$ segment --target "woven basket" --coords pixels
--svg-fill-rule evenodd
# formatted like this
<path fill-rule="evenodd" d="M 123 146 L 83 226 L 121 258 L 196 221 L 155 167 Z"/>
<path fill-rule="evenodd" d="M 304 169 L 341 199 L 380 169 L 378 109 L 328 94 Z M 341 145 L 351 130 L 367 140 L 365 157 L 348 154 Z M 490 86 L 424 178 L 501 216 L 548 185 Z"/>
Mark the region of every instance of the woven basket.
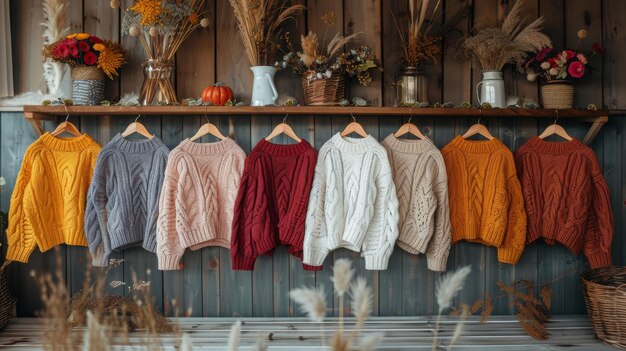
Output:
<path fill-rule="evenodd" d="M 304 93 L 304 99 L 305 105 L 322 106 L 338 106 L 341 99 L 347 99 L 347 83 L 344 75 L 333 75 L 329 78 L 313 79 L 308 79 L 306 73 L 302 78 L 302 82 Z"/>
<path fill-rule="evenodd" d="M 11 295 L 9 289 L 7 279 L 7 274 L 6 269 L 1 269 L 0 272 L 0 330 L 4 328 L 8 323 L 13 314 L 15 307 L 16 301 Z"/>
<path fill-rule="evenodd" d="M 574 99 L 574 86 L 570 82 L 562 80 L 558 80 L 554 81 L 550 81 L 541 86 L 541 94 L 544 108 L 549 109 L 565 109 L 573 107 Z"/>
<path fill-rule="evenodd" d="M 104 74 L 101 70 L 94 66 L 82 66 L 78 67 L 72 67 L 71 74 L 73 80 L 72 87 L 72 100 L 75 105 L 96 105 L 104 100 L 104 89 L 105 85 L 104 78 Z"/>
<path fill-rule="evenodd" d="M 610 345 L 622 349 L 626 349 L 626 300 L 626 267 L 603 267 L 584 272 L 581 277 L 586 307 L 588 315 L 591 320 L 593 328 L 597 338 Z"/>

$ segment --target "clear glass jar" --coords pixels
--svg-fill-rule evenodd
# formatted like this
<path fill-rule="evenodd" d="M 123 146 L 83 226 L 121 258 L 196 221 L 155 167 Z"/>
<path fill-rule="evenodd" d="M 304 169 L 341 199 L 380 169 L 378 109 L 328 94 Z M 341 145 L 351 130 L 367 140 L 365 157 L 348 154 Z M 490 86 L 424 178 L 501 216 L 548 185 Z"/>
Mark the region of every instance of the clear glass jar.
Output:
<path fill-rule="evenodd" d="M 427 94 L 427 78 L 422 71 L 416 67 L 401 67 L 396 83 L 397 97 L 396 102 L 398 106 L 412 105 L 418 102 L 427 102 L 428 99 Z"/>
<path fill-rule="evenodd" d="M 174 66 L 173 62 L 168 62 L 157 60 L 148 60 L 143 63 L 143 70 L 144 80 L 141 89 L 139 100 L 141 105 L 151 105 L 160 102 L 172 103 L 177 101 L 176 94 L 173 83 L 175 66 Z"/>

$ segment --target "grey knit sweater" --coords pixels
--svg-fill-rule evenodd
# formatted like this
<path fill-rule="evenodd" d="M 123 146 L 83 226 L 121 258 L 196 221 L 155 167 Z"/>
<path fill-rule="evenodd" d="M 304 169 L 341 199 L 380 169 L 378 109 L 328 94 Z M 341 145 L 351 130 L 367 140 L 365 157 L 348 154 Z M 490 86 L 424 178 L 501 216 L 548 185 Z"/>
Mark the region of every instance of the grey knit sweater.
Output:
<path fill-rule="evenodd" d="M 85 212 L 85 231 L 94 266 L 108 266 L 108 255 L 114 250 L 120 250 L 130 247 L 140 245 L 145 249 L 152 252 L 156 252 L 156 226 L 158 214 L 158 202 L 169 151 L 160 139 L 155 136 L 148 140 L 130 141 L 118 134 L 102 149 L 96 163 L 92 180 L 87 196 L 87 202 Z"/>

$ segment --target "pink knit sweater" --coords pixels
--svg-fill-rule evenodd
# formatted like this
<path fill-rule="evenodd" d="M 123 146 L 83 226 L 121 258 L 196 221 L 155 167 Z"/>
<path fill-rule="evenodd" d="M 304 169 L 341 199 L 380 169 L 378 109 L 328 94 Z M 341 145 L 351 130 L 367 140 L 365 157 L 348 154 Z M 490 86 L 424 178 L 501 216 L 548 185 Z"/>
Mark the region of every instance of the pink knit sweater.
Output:
<path fill-rule="evenodd" d="M 180 145 L 170 152 L 160 198 L 157 231 L 157 249 L 158 267 L 162 270 L 172 270 L 179 269 L 179 262 L 186 248 L 194 250 L 207 246 L 218 246 L 230 248 L 231 231 L 234 203 L 236 198 L 245 159 L 245 153 L 231 138 L 214 143 L 195 143 L 186 138 Z"/>

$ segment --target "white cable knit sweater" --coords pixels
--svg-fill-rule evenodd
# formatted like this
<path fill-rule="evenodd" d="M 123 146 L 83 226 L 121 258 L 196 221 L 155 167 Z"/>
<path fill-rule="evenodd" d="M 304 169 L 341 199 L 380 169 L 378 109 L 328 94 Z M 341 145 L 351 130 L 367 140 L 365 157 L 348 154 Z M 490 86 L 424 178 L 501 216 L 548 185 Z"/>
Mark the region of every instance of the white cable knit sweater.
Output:
<path fill-rule="evenodd" d="M 398 196 L 400 220 L 400 232 L 397 242 L 399 247 L 413 254 L 426 253 L 428 268 L 434 271 L 445 271 L 450 248 L 451 230 L 446 170 L 442 154 L 429 139 L 421 140 L 405 140 L 396 138 L 392 133 L 381 143 L 388 153 Z"/>
<path fill-rule="evenodd" d="M 303 263 L 320 267 L 330 251 L 342 247 L 358 252 L 365 258 L 366 270 L 385 270 L 399 232 L 398 227 L 398 201 L 386 151 L 371 135 L 363 139 L 343 138 L 338 132 L 320 149 L 308 207 L 305 228 Z"/>

